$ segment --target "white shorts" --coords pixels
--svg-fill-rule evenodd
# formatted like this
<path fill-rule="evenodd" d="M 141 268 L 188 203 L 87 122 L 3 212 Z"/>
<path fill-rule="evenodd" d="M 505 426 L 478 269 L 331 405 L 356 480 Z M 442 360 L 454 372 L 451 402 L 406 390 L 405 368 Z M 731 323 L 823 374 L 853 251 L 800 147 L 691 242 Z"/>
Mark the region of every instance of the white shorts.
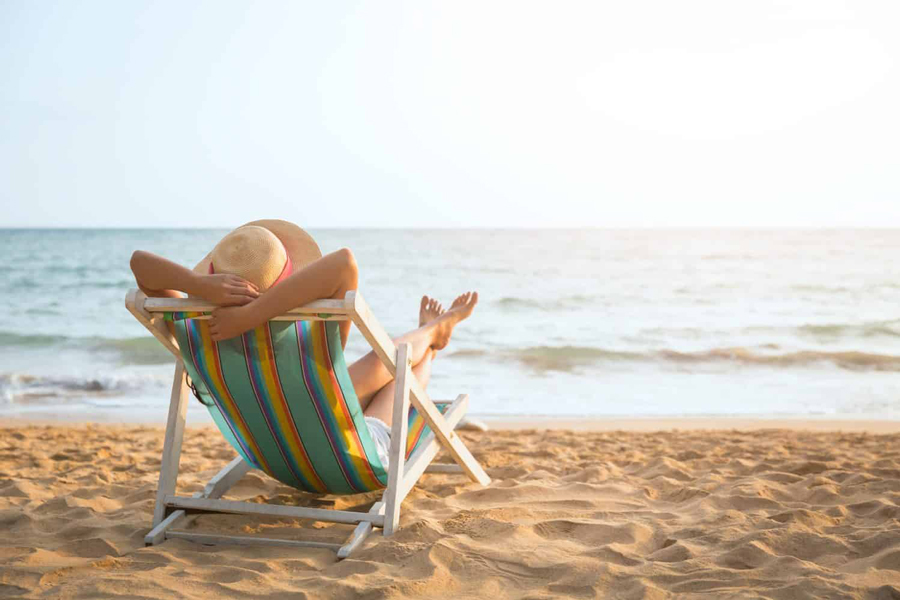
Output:
<path fill-rule="evenodd" d="M 365 416 L 364 418 L 369 430 L 370 436 L 375 444 L 378 456 L 385 470 L 389 470 L 389 453 L 391 441 L 390 436 L 390 429 L 385 422 L 375 417 Z"/>

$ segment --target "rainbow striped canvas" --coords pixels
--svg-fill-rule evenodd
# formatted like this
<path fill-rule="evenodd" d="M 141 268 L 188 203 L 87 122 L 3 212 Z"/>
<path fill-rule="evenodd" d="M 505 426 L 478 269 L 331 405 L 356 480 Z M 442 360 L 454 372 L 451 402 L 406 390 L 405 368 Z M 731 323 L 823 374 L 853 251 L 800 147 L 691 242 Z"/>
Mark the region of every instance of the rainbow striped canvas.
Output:
<path fill-rule="evenodd" d="M 210 336 L 207 322 L 193 313 L 166 313 L 166 320 L 173 322 L 187 373 L 197 394 L 226 438 L 247 462 L 287 485 L 309 492 L 341 494 L 351 494 L 382 489 L 387 485 L 387 473 L 378 456 L 348 373 L 341 344 L 338 323 L 315 321 L 272 321 L 231 340 L 215 343 Z M 406 456 L 410 455 L 431 430 L 413 408 L 409 416 Z M 449 408 L 449 403 L 436 403 L 443 413 Z"/>

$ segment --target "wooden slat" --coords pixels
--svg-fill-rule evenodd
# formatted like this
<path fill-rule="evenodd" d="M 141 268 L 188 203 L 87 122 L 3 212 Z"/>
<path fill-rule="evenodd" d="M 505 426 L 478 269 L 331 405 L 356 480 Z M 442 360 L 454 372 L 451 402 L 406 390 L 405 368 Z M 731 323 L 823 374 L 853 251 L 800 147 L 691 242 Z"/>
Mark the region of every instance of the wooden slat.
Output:
<path fill-rule="evenodd" d="M 147 298 L 143 304 L 144 310 L 150 313 L 173 312 L 209 312 L 219 307 L 218 306 L 197 298 Z M 336 315 L 345 315 L 350 314 L 343 300 L 327 299 L 329 300 L 318 300 L 303 306 L 294 308 L 287 312 L 279 318 L 289 318 L 289 316 L 316 315 L 322 313 Z"/>
<path fill-rule="evenodd" d="M 136 289 L 131 289 L 126 295 L 125 303 L 127 308 L 137 320 L 173 354 L 178 359 L 182 358 L 180 352 L 177 342 L 163 322 L 156 320 L 145 308 L 148 298 L 144 293 Z"/>
<path fill-rule="evenodd" d="M 363 543 L 373 530 L 373 526 L 371 522 L 362 522 L 357 525 L 347 542 L 338 550 L 337 555 L 338 559 L 342 559 L 346 558 Z M 385 507 L 384 502 L 378 502 L 373 505 L 369 512 L 376 514 L 384 514 Z"/>
<path fill-rule="evenodd" d="M 193 520 L 194 516 L 188 516 L 184 510 L 177 510 L 170 513 L 168 517 L 150 531 L 145 537 L 145 545 L 154 545 L 160 543 L 166 539 L 166 534 L 169 528 L 173 527 L 177 523 L 181 524 L 181 520 L 186 518 L 185 525 Z M 203 497 L 203 492 L 195 492 L 192 496 L 195 498 Z"/>
<path fill-rule="evenodd" d="M 406 472 L 400 492 L 400 501 L 406 497 L 440 449 L 441 444 L 431 432 L 413 453 L 406 462 Z M 454 427 L 465 414 L 468 408 L 468 396 L 462 393 L 444 415 L 449 427 Z"/>
<path fill-rule="evenodd" d="M 392 418 L 391 445 L 389 451 L 389 463 L 388 484 L 384 495 L 385 499 L 385 518 L 383 536 L 391 536 L 399 525 L 399 517 L 401 502 L 399 497 L 400 489 L 403 478 L 408 424 L 409 390 L 409 379 L 412 375 L 409 356 L 411 351 L 410 344 L 404 343 L 399 346 L 396 359 L 397 373 L 395 380 L 395 393 Z"/>
<path fill-rule="evenodd" d="M 330 314 L 326 317 L 319 316 L 318 314 L 314 315 L 306 314 L 286 314 L 271 318 L 270 321 L 285 321 L 289 322 L 302 321 L 346 321 L 351 319 L 348 315 L 334 315 Z M 213 317 L 210 315 L 201 315 L 192 318 L 199 321 L 209 320 Z M 321 313 L 325 314 L 329 313 Z"/>
<path fill-rule="evenodd" d="M 425 470 L 426 473 L 464 473 L 463 469 L 457 464 L 432 463 L 427 466 Z"/>
<path fill-rule="evenodd" d="M 163 448 L 163 452 L 155 506 L 153 525 L 155 527 L 164 520 L 166 511 L 164 501 L 167 496 L 175 493 L 177 482 L 187 407 L 188 389 L 183 362 L 179 360 L 176 362 Z"/>
<path fill-rule="evenodd" d="M 347 511 L 278 505 L 262 504 L 216 499 L 194 498 L 171 495 L 166 497 L 165 502 L 166 506 L 180 509 L 239 514 L 253 514 L 300 518 L 326 522 L 349 523 L 353 524 L 363 521 L 370 521 L 375 525 L 382 526 L 384 519 L 383 515 Z"/>
<path fill-rule="evenodd" d="M 396 375 L 396 348 L 392 339 L 373 315 L 366 302 L 358 291 L 349 291 L 345 296 L 344 302 L 351 315 L 352 320 L 387 369 L 391 376 Z"/>
<path fill-rule="evenodd" d="M 166 538 L 167 529 L 172 526 L 178 521 L 186 516 L 185 510 L 176 510 L 171 513 L 161 522 L 148 532 L 144 539 L 145 545 L 154 545 L 163 542 Z"/>
<path fill-rule="evenodd" d="M 339 560 L 349 557 L 351 553 L 359 547 L 368 537 L 374 529 L 372 523 L 368 522 L 362 522 L 357 525 L 347 543 L 346 543 L 338 549 L 337 556 Z"/>
<path fill-rule="evenodd" d="M 240 456 L 238 456 L 209 481 L 205 487 L 201 497 L 215 499 L 219 498 L 248 472 L 253 468 Z"/>
<path fill-rule="evenodd" d="M 169 538 L 183 539 L 203 544 L 218 545 L 224 544 L 237 545 L 263 545 L 287 547 L 302 547 L 321 548 L 333 550 L 341 549 L 341 544 L 321 542 L 260 537 L 252 536 L 221 535 L 197 533 L 182 531 L 170 531 L 165 534 Z"/>

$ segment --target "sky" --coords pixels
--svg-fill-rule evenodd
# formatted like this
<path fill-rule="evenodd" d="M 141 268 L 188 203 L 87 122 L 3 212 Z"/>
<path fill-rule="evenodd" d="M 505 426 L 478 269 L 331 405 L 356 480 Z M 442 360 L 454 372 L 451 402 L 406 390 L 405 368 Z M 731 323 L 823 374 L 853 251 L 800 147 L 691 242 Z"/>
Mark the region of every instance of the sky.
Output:
<path fill-rule="evenodd" d="M 900 226 L 900 2 L 814 0 L 566 2 L 412 2 L 62 1 L 0 0 L 0 227 L 227 227 L 258 218 L 284 218 L 308 227 L 485 227 Z"/>

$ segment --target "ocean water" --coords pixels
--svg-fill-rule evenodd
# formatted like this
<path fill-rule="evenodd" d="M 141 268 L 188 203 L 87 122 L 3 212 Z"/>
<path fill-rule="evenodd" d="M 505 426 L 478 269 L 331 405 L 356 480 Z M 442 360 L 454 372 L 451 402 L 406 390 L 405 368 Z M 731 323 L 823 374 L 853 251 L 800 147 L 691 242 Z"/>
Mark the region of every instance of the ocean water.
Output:
<path fill-rule="evenodd" d="M 448 348 L 436 360 L 430 389 L 434 398 L 450 398 L 463 391 L 471 395 L 471 412 L 478 415 L 639 416 L 730 415 L 900 418 L 900 231 L 896 230 L 695 230 L 390 230 L 311 230 L 325 253 L 347 245 L 354 250 L 361 268 L 360 288 L 383 325 L 394 335 L 415 327 L 421 294 L 433 294 L 447 304 L 460 292 L 476 289 L 482 298 L 472 318 L 459 326 Z M 124 421 L 164 421 L 173 367 L 170 357 L 124 308 L 124 293 L 134 285 L 127 262 L 133 249 L 145 249 L 192 266 L 227 232 L 223 230 L 0 230 L 0 415 Z M 351 360 L 368 350 L 363 339 L 354 331 L 346 352 Z M 205 420 L 204 409 L 192 401 L 188 418 Z"/>

